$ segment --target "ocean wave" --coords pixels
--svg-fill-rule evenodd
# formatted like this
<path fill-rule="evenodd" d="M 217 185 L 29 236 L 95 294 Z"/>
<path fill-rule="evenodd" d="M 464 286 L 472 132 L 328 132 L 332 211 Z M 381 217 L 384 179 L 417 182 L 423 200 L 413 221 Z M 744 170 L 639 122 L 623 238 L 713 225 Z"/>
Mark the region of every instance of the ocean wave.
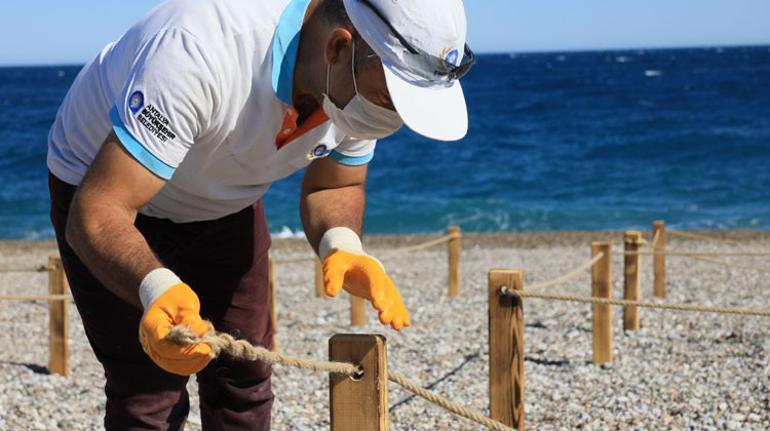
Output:
<path fill-rule="evenodd" d="M 32 241 L 41 240 L 49 240 L 55 238 L 55 233 L 52 227 L 44 228 L 25 231 L 21 236 L 21 240 L 28 240 Z"/>
<path fill-rule="evenodd" d="M 296 238 L 307 238 L 303 230 L 299 230 L 295 231 L 291 229 L 291 228 L 287 226 L 283 226 L 280 231 L 271 233 L 271 237 L 275 239 Z"/>

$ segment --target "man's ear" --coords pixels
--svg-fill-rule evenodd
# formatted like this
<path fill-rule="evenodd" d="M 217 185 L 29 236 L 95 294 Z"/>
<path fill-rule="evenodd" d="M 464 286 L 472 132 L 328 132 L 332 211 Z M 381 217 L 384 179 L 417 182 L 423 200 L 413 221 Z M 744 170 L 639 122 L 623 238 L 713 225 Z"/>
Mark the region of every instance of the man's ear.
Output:
<path fill-rule="evenodd" d="M 342 28 L 337 28 L 330 34 L 326 42 L 324 56 L 326 62 L 333 65 L 342 60 L 347 60 L 348 58 L 343 56 L 346 49 L 350 52 L 348 55 L 352 55 L 352 48 L 353 35 L 349 30 Z"/>

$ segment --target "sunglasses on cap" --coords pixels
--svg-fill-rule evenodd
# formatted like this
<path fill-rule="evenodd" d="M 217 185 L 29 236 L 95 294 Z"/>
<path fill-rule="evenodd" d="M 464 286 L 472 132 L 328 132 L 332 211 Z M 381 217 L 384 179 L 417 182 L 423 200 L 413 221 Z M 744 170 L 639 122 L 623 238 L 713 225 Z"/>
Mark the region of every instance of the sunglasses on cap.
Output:
<path fill-rule="evenodd" d="M 393 26 L 379 9 L 368 0 L 357 0 L 366 6 L 376 14 L 379 18 L 388 28 L 398 40 L 408 53 L 404 58 L 411 70 L 427 80 L 445 80 L 450 81 L 457 80 L 463 77 L 468 73 L 475 63 L 475 55 L 468 45 L 465 43 L 463 60 L 460 65 L 456 65 L 443 58 L 430 54 L 410 44 Z"/>

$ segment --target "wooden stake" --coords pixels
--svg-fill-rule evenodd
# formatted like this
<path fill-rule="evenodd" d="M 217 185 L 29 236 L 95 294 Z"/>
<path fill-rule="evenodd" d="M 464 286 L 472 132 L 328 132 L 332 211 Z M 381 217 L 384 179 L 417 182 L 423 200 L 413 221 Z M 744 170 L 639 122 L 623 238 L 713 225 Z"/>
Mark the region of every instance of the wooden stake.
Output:
<path fill-rule="evenodd" d="M 66 377 L 69 375 L 68 352 L 68 346 L 67 341 L 68 335 L 67 312 L 68 300 L 48 300 L 49 310 L 49 372 L 53 374 L 59 374 Z M 61 259 L 57 256 L 50 256 L 48 260 L 49 274 L 49 294 L 54 295 L 62 295 L 67 293 L 67 282 Z"/>
<path fill-rule="evenodd" d="M 524 431 L 524 326 L 523 305 L 519 297 L 501 294 L 501 288 L 505 286 L 514 290 L 523 290 L 523 273 L 518 270 L 493 270 L 489 272 L 488 286 L 489 322 L 489 381 L 490 413 L 492 418 L 516 429 Z"/>
<path fill-rule="evenodd" d="M 612 362 L 613 357 L 612 346 L 612 311 L 610 305 L 598 304 L 593 304 L 593 317 L 592 321 L 593 325 L 593 364 L 600 364 Z M 612 289 L 611 274 L 611 247 L 609 242 L 594 242 L 592 245 L 592 257 L 603 252 L 603 257 L 592 267 L 592 296 L 602 298 L 611 298 Z"/>
<path fill-rule="evenodd" d="M 624 258 L 624 299 L 637 301 L 641 300 L 640 293 L 641 255 L 632 255 L 626 254 Z M 623 309 L 624 330 L 638 330 L 640 326 L 639 312 L 638 307 L 630 306 Z M 624 236 L 625 252 L 635 252 L 639 251 L 642 240 L 642 236 L 641 232 L 635 231 L 627 231 Z"/>
<path fill-rule="evenodd" d="M 323 271 L 323 267 L 319 257 L 315 257 L 315 296 L 318 298 L 326 298 L 325 291 L 324 278 Z"/>
<path fill-rule="evenodd" d="M 457 226 L 448 227 L 448 233 L 458 235 L 457 237 L 453 238 L 448 241 L 448 266 L 449 270 L 448 281 L 448 293 L 449 297 L 456 297 L 460 295 L 460 264 L 461 240 L 459 236 L 461 232 L 460 228 Z"/>
<path fill-rule="evenodd" d="M 384 337 L 377 335 L 363 335 L 341 334 L 332 337 L 329 342 L 329 357 L 331 361 L 349 362 L 362 366 L 364 373 L 360 379 L 356 380 L 347 376 L 336 374 L 330 374 L 330 394 L 331 410 L 330 415 L 331 431 L 387 431 L 389 426 L 387 393 L 388 385 L 386 342 Z"/>
<path fill-rule="evenodd" d="M 349 294 L 351 311 L 350 313 L 351 325 L 355 327 L 360 326 L 364 326 L 368 323 L 366 315 L 366 300 L 353 295 Z"/>
<path fill-rule="evenodd" d="M 268 262 L 268 276 L 269 280 L 268 287 L 269 303 L 273 332 L 273 351 L 279 351 L 278 336 L 278 328 L 276 312 L 276 290 L 274 266 L 274 262 L 271 256 Z"/>
<path fill-rule="evenodd" d="M 654 265 L 654 296 L 664 298 L 666 295 L 666 284 L 665 261 L 665 255 L 659 254 L 653 255 Z M 665 221 L 653 221 L 653 240 L 657 232 L 660 232 L 658 239 L 653 248 L 653 251 L 658 252 L 665 252 L 666 239 L 665 230 Z"/>

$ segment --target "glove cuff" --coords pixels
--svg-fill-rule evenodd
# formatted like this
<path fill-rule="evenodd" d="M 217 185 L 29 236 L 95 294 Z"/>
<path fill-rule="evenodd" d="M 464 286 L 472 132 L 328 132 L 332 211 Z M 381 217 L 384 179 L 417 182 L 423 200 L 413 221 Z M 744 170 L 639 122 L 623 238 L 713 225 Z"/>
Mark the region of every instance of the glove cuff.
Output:
<path fill-rule="evenodd" d="M 325 232 L 319 244 L 319 256 L 323 262 L 334 250 L 338 249 L 347 252 L 361 255 L 365 255 L 360 237 L 353 230 L 346 227 L 335 227 Z"/>
<path fill-rule="evenodd" d="M 139 291 L 140 300 L 145 310 L 149 308 L 152 304 L 170 288 L 175 285 L 181 283 L 180 278 L 170 270 L 165 268 L 160 268 L 154 270 L 147 274 L 140 284 Z"/>

